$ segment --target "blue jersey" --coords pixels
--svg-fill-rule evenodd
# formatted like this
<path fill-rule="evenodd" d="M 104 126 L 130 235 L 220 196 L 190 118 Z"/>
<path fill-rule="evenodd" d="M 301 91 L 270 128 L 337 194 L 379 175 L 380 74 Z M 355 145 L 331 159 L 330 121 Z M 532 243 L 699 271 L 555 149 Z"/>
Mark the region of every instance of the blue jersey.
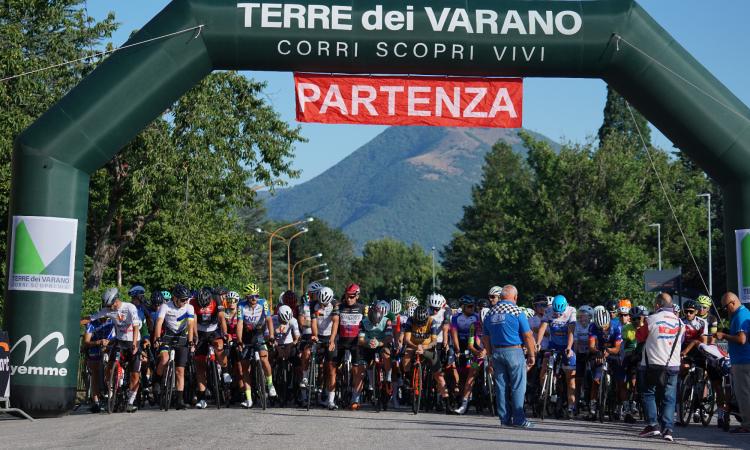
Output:
<path fill-rule="evenodd" d="M 568 334 L 570 325 L 576 324 L 576 309 L 569 305 L 563 313 L 555 313 L 550 306 L 547 308 L 541 322 L 547 323 L 550 337 L 550 348 L 554 350 L 561 350 L 566 348 L 568 344 Z"/>
<path fill-rule="evenodd" d="M 104 339 L 111 340 L 115 338 L 114 324 L 111 319 L 107 319 L 103 324 L 100 320 L 95 320 L 88 323 L 86 327 L 85 333 L 92 335 L 90 340 L 93 341 Z M 90 358 L 97 358 L 101 356 L 101 348 L 98 346 L 87 348 L 87 353 Z"/>
<path fill-rule="evenodd" d="M 619 321 L 616 323 L 611 321 L 609 328 L 605 331 L 601 329 L 592 323 L 589 328 L 589 340 L 595 340 L 595 347 L 601 351 L 607 348 L 614 347 L 617 343 L 622 341 L 622 332 Z"/>

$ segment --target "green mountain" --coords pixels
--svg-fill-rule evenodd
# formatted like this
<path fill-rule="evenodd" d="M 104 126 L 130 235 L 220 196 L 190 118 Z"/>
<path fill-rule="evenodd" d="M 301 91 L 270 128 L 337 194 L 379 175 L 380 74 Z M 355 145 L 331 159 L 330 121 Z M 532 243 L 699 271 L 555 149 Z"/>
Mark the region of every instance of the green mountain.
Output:
<path fill-rule="evenodd" d="M 354 240 L 358 251 L 369 240 L 391 237 L 410 244 L 416 242 L 426 249 L 435 246 L 440 249 L 449 241 L 457 223 L 463 215 L 463 206 L 470 202 L 471 187 L 479 182 L 485 155 L 497 141 L 502 140 L 511 144 L 516 151 L 526 153 L 514 129 L 415 127 L 390 127 L 322 174 L 304 183 L 282 191 L 267 199 L 266 204 L 269 216 L 276 220 L 291 220 L 310 214 L 325 220 L 333 227 L 339 227 Z M 532 133 L 538 138 L 548 138 Z"/>

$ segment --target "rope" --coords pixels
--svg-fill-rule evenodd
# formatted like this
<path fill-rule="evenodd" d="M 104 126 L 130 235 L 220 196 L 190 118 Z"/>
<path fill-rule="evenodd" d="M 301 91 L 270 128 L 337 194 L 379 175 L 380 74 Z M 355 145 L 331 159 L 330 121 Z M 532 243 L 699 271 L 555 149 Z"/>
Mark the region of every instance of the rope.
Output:
<path fill-rule="evenodd" d="M 126 45 L 110 50 L 100 52 L 84 57 L 55 64 L 45 67 L 25 72 L 0 79 L 0 82 L 4 82 L 40 72 L 68 65 L 93 59 L 93 58 L 110 54 L 125 49 L 145 44 L 159 40 L 164 39 L 188 32 L 195 30 L 198 30 L 194 38 L 195 39 L 199 37 L 203 28 L 205 25 L 201 24 L 196 26 L 145 40 Z M 91 61 L 88 62 L 90 65 Z"/>

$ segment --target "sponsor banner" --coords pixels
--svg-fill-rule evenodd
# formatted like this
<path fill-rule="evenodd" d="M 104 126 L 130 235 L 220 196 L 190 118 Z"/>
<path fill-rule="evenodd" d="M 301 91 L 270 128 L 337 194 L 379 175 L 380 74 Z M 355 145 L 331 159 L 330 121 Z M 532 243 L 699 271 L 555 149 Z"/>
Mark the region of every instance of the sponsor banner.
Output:
<path fill-rule="evenodd" d="M 750 229 L 735 230 L 736 240 L 737 269 L 738 279 L 738 293 L 742 303 L 750 303 Z"/>
<path fill-rule="evenodd" d="M 347 124 L 408 125 L 428 126 L 522 128 L 522 96 L 523 82 L 520 78 L 504 79 L 456 77 L 408 77 L 386 76 L 371 77 L 296 73 L 295 81 L 297 121 L 304 122 Z"/>
<path fill-rule="evenodd" d="M 62 366 L 69 360 L 70 351 L 65 345 L 65 340 L 61 331 L 55 331 L 42 338 L 35 346 L 31 335 L 26 335 L 17 340 L 11 348 L 10 353 L 15 353 L 14 362 L 10 369 L 12 376 L 25 375 L 51 377 L 67 377 L 68 369 Z"/>
<path fill-rule="evenodd" d="M 0 398 L 10 398 L 10 376 L 11 372 L 10 365 L 10 351 L 9 346 L 8 333 L 0 330 Z"/>
<path fill-rule="evenodd" d="M 73 294 L 74 290 L 74 274 L 78 219 L 31 216 L 14 216 L 12 227 L 9 279 L 8 290 L 53 292 Z"/>

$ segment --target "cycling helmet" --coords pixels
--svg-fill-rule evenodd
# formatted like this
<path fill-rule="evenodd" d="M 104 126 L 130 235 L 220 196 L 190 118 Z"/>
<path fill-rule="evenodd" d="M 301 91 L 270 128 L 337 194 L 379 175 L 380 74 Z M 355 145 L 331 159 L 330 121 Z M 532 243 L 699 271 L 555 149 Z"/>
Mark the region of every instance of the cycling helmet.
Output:
<path fill-rule="evenodd" d="M 146 292 L 144 287 L 140 285 L 135 285 L 128 291 L 128 295 L 131 297 L 135 297 L 139 295 L 145 295 L 145 291 Z"/>
<path fill-rule="evenodd" d="M 566 298 L 562 295 L 556 295 L 553 300 L 552 307 L 553 311 L 560 314 L 564 313 L 568 307 L 568 303 Z"/>
<path fill-rule="evenodd" d="M 552 305 L 554 298 L 555 297 L 549 296 L 546 297 L 547 301 L 547 306 L 552 306 Z"/>
<path fill-rule="evenodd" d="M 618 303 L 618 310 L 619 314 L 629 314 L 631 307 L 632 309 L 632 304 L 630 300 L 626 298 L 622 298 Z"/>
<path fill-rule="evenodd" d="M 611 313 L 616 313 L 618 310 L 618 301 L 616 300 L 610 300 L 606 302 L 606 310 Z"/>
<path fill-rule="evenodd" d="M 165 299 L 162 291 L 154 290 L 152 293 L 150 298 L 145 301 L 148 307 L 155 309 L 158 309 L 165 301 Z"/>
<path fill-rule="evenodd" d="M 174 299 L 180 300 L 183 301 L 187 300 L 191 295 L 191 294 L 187 287 L 183 285 L 178 283 L 174 288 L 173 291 L 173 295 Z"/>
<path fill-rule="evenodd" d="M 323 287 L 318 293 L 318 301 L 321 305 L 326 306 L 334 300 L 334 294 L 331 288 Z"/>
<path fill-rule="evenodd" d="M 258 286 L 257 285 L 257 284 L 251 282 L 247 284 L 244 288 L 244 290 L 243 295 L 247 296 L 254 295 L 259 295 L 260 291 Z"/>
<path fill-rule="evenodd" d="M 230 292 L 229 291 L 226 287 L 222 286 L 218 286 L 214 291 L 217 295 L 226 295 Z"/>
<path fill-rule="evenodd" d="M 488 313 L 489 315 L 490 309 L 488 308 L 483 308 L 480 312 L 480 319 L 483 323 Z"/>
<path fill-rule="evenodd" d="M 534 316 L 535 315 L 535 311 L 531 308 L 524 308 L 524 311 L 528 319 Z"/>
<path fill-rule="evenodd" d="M 346 287 L 345 292 L 346 295 L 359 295 L 360 293 L 360 286 L 354 283 L 351 283 Z"/>
<path fill-rule="evenodd" d="M 710 297 L 706 295 L 700 295 L 696 300 L 699 306 L 708 309 L 710 309 L 712 305 L 712 301 Z"/>
<path fill-rule="evenodd" d="M 386 300 L 378 300 L 375 306 L 379 307 L 379 308 L 383 309 L 385 315 L 390 313 L 390 304 L 391 303 Z"/>
<path fill-rule="evenodd" d="M 439 294 L 433 293 L 428 296 L 427 301 L 428 306 L 432 308 L 441 308 L 445 305 L 445 300 L 443 296 Z"/>
<path fill-rule="evenodd" d="M 475 305 L 476 301 L 475 301 L 474 297 L 473 297 L 469 295 L 465 295 L 460 298 L 460 302 L 461 306 L 470 305 Z"/>
<path fill-rule="evenodd" d="M 298 297 L 297 296 L 293 291 L 289 290 L 284 292 L 281 297 L 281 303 L 285 305 L 297 305 L 298 301 Z"/>
<path fill-rule="evenodd" d="M 397 299 L 393 299 L 390 303 L 390 311 L 395 315 L 399 314 L 402 310 L 402 306 L 401 302 Z"/>
<path fill-rule="evenodd" d="M 102 307 L 108 307 L 112 306 L 119 297 L 119 292 L 117 288 L 113 287 L 106 290 L 102 295 Z"/>
<path fill-rule="evenodd" d="M 648 315 L 648 311 L 646 307 L 641 305 L 633 307 L 630 311 L 630 315 L 633 319 L 637 319 L 643 317 L 647 317 Z"/>
<path fill-rule="evenodd" d="M 416 308 L 412 317 L 414 321 L 418 324 L 425 324 L 428 320 L 429 316 L 429 312 L 425 306 L 420 305 Z"/>
<path fill-rule="evenodd" d="M 683 309 L 686 311 L 690 309 L 697 311 L 698 309 L 698 304 L 696 301 L 692 300 L 688 300 L 683 303 Z"/>
<path fill-rule="evenodd" d="M 407 308 L 406 313 L 407 317 L 412 317 L 417 307 L 416 305 L 412 305 Z"/>
<path fill-rule="evenodd" d="M 383 318 L 387 313 L 387 312 L 382 301 L 377 302 L 372 304 L 368 310 L 367 316 L 369 320 L 372 325 L 376 325 L 380 323 Z"/>
<path fill-rule="evenodd" d="M 481 298 L 477 301 L 477 307 L 480 309 L 484 309 L 489 307 L 489 302 L 487 299 Z"/>
<path fill-rule="evenodd" d="M 547 296 L 546 296 L 542 294 L 539 294 L 535 295 L 532 303 L 534 307 L 541 306 L 545 306 L 543 307 L 549 306 L 548 303 Z"/>
<path fill-rule="evenodd" d="M 197 297 L 197 302 L 200 307 L 204 308 L 210 304 L 213 294 L 212 288 L 207 287 L 203 287 L 200 291 Z"/>
<path fill-rule="evenodd" d="M 591 306 L 587 305 L 584 305 L 579 308 L 578 307 L 577 313 L 580 314 L 585 314 L 589 316 L 589 319 L 593 318 L 594 314 L 594 310 Z"/>
<path fill-rule="evenodd" d="M 315 299 L 315 297 L 319 291 L 323 288 L 322 284 L 316 281 L 312 281 L 314 282 L 309 283 L 306 291 L 311 299 Z"/>
<path fill-rule="evenodd" d="M 405 301 L 405 304 L 408 305 L 414 305 L 414 306 L 418 305 L 419 301 L 418 300 L 415 296 L 408 296 Z"/>
<path fill-rule="evenodd" d="M 235 291 L 229 291 L 227 295 L 227 299 L 230 300 L 237 302 L 239 301 L 240 297 L 239 293 Z"/>
<path fill-rule="evenodd" d="M 451 310 L 455 310 L 459 309 L 459 302 L 456 300 L 452 300 L 449 302 L 449 306 Z"/>
<path fill-rule="evenodd" d="M 278 310 L 278 314 L 279 320 L 283 323 L 288 323 L 292 318 L 292 310 L 289 306 L 285 305 L 281 305 Z"/>
<path fill-rule="evenodd" d="M 595 310 L 595 313 L 593 319 L 594 324 L 598 327 L 602 329 L 610 325 L 610 316 L 607 310 L 603 309 L 598 309 L 600 310 Z"/>
<path fill-rule="evenodd" d="M 681 310 L 680 306 L 678 304 L 674 304 L 673 306 L 673 310 L 674 314 L 679 315 L 679 314 Z"/>
<path fill-rule="evenodd" d="M 164 299 L 164 301 L 168 301 L 172 300 L 172 293 L 167 289 L 163 289 L 161 292 Z"/>
<path fill-rule="evenodd" d="M 500 296 L 502 292 L 502 288 L 499 286 L 495 286 L 491 287 L 488 293 L 488 296 L 492 296 L 496 295 Z"/>

